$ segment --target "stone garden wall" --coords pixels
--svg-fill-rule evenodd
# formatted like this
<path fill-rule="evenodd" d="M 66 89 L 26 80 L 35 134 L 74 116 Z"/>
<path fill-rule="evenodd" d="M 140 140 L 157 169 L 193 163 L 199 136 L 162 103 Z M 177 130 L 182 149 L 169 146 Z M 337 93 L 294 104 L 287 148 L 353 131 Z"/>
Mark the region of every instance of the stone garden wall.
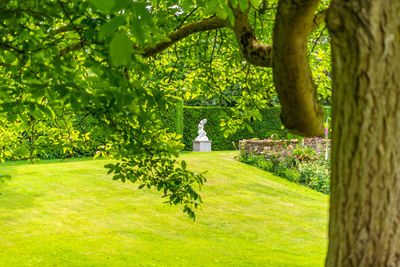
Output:
<path fill-rule="evenodd" d="M 312 148 L 313 149 L 318 153 L 316 154 L 325 153 L 327 146 L 329 149 L 328 153 L 329 152 L 331 151 L 331 139 L 312 138 L 304 138 L 302 144 L 303 146 Z"/>
<path fill-rule="evenodd" d="M 331 145 L 331 140 L 322 139 L 318 138 L 305 138 L 301 143 L 298 139 L 286 140 L 279 140 L 267 139 L 261 140 L 251 139 L 247 140 L 245 139 L 239 141 L 239 153 L 258 155 L 262 154 L 266 150 L 278 150 L 279 147 L 292 145 L 293 149 L 294 148 L 299 145 L 312 148 L 319 153 L 325 153 L 326 147 L 326 142 L 330 150 Z"/>

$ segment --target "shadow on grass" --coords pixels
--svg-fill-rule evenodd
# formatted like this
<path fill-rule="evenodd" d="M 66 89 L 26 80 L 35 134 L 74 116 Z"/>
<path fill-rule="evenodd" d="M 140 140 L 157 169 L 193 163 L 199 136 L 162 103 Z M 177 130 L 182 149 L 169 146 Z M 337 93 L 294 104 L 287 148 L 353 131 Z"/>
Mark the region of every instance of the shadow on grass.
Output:
<path fill-rule="evenodd" d="M 27 209 L 35 206 L 35 199 L 44 195 L 42 192 L 38 193 L 39 192 L 21 191 L 17 188 L 7 183 L 13 178 L 12 174 L 11 175 L 7 174 L 0 174 L 0 213 L 2 209 L 13 210 Z M 12 167 L 7 167 L 6 173 L 16 173 L 15 172 Z"/>
<path fill-rule="evenodd" d="M 0 186 L 2 186 L 2 185 L 5 181 L 6 180 L 10 180 L 11 178 L 11 176 L 10 175 L 6 175 L 0 174 Z M 1 192 L 0 190 L 0 194 L 1 196 Z"/>
<path fill-rule="evenodd" d="M 14 190 L 13 191 L 13 187 L 9 186 L 4 186 L 2 190 L 0 187 L 0 212 L 3 208 L 3 210 L 20 210 L 27 209 L 31 208 L 35 206 L 35 199 L 43 196 L 46 194 L 40 193 L 28 193 L 28 194 Z"/>
<path fill-rule="evenodd" d="M 0 174 L 0 182 L 4 182 L 7 178 L 7 180 L 11 179 L 11 176 L 9 175 L 4 175 Z"/>

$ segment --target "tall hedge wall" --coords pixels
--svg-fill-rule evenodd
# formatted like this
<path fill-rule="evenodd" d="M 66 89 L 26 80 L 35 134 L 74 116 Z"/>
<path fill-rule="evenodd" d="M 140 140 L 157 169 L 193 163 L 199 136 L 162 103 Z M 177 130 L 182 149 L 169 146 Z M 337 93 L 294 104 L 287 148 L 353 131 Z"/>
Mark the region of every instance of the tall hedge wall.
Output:
<path fill-rule="evenodd" d="M 163 111 L 161 120 L 162 120 L 164 126 L 172 131 L 177 133 L 183 135 L 184 124 L 183 109 L 183 101 L 181 100 L 177 100 L 174 105 L 169 106 L 165 113 Z"/>
<path fill-rule="evenodd" d="M 177 102 L 176 107 L 171 107 L 163 120 L 165 125 L 172 130 L 184 136 L 182 140 L 185 145 L 185 150 L 192 150 L 192 141 L 198 136 L 198 124 L 203 118 L 207 119 L 204 129 L 207 133 L 208 138 L 213 141 L 212 144 L 212 150 L 231 150 L 235 149 L 232 142 L 238 143 L 238 140 L 255 138 L 262 139 L 269 138 L 272 134 L 276 134 L 281 138 L 294 137 L 288 133 L 286 129 L 282 129 L 282 124 L 280 120 L 280 109 L 277 107 L 270 108 L 260 111 L 262 115 L 262 121 L 255 121 L 250 124 L 254 132 L 252 133 L 246 129 L 240 130 L 233 135 L 226 138 L 223 135 L 220 125 L 220 118 L 227 114 L 228 108 L 220 107 L 197 107 L 183 106 L 182 102 Z M 325 107 L 325 119 L 330 116 L 331 111 L 329 107 Z"/>

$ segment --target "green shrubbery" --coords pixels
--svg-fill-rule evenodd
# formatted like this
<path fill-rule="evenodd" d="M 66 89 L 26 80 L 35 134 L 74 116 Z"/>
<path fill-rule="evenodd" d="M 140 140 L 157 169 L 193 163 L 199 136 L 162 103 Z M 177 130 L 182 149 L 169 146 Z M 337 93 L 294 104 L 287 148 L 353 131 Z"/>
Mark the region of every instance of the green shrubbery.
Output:
<path fill-rule="evenodd" d="M 104 145 L 104 138 L 94 130 L 94 126 L 98 123 L 94 118 L 86 116 L 79 116 L 70 114 L 56 114 L 53 122 L 37 117 L 29 116 L 26 124 L 21 121 L 15 121 L 11 123 L 4 121 L 0 121 L 0 143 L 3 145 L 0 153 L 0 160 L 13 160 L 28 159 L 30 160 L 93 156 L 99 148 Z"/>
<path fill-rule="evenodd" d="M 161 116 L 161 120 L 164 127 L 169 129 L 169 130 L 178 134 L 183 135 L 184 124 L 183 111 L 183 101 L 180 99 L 176 99 L 174 105 L 170 105 L 167 109 L 161 112 L 160 111 Z"/>
<path fill-rule="evenodd" d="M 251 165 L 256 166 L 262 169 L 276 174 L 287 179 L 310 187 L 315 190 L 329 195 L 330 175 L 330 163 L 324 159 L 324 155 L 318 155 L 313 149 L 306 147 L 299 147 L 294 149 L 290 146 L 285 146 L 282 142 L 282 145 L 275 148 L 275 150 L 268 150 L 262 155 L 252 155 L 240 154 L 240 161 L 244 162 Z"/>

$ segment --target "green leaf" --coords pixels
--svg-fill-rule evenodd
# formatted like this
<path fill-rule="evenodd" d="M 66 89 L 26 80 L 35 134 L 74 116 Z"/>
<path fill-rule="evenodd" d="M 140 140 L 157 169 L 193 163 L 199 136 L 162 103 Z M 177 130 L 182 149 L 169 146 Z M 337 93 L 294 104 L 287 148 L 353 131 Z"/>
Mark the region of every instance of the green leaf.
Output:
<path fill-rule="evenodd" d="M 250 0 L 252 6 L 256 8 L 260 5 L 260 1 L 258 0 Z"/>
<path fill-rule="evenodd" d="M 232 7 L 235 8 L 236 8 L 238 4 L 238 0 L 231 0 Z"/>
<path fill-rule="evenodd" d="M 246 127 L 250 133 L 254 133 L 254 131 L 252 127 L 248 124 L 244 124 L 246 125 Z"/>
<path fill-rule="evenodd" d="M 223 132 L 224 139 L 225 137 L 226 139 L 229 135 L 229 131 L 227 130 Z"/>
<path fill-rule="evenodd" d="M 131 0 L 120 0 L 116 1 L 114 0 L 115 3 L 113 8 L 112 8 L 111 12 L 113 12 L 117 11 L 122 10 L 128 7 L 131 2 Z"/>
<path fill-rule="evenodd" d="M 214 13 L 214 15 L 216 11 L 217 13 L 219 9 L 220 8 L 218 4 L 218 1 L 214 1 L 216 0 L 207 2 L 207 5 L 205 11 L 206 14 L 210 14 Z"/>
<path fill-rule="evenodd" d="M 141 188 L 145 187 L 146 184 L 142 184 L 137 188 L 139 189 L 143 189 Z"/>
<path fill-rule="evenodd" d="M 15 55 L 13 53 L 6 51 L 4 57 L 6 65 L 7 64 L 11 64 L 17 59 Z"/>
<path fill-rule="evenodd" d="M 113 65 L 117 66 L 126 65 L 129 63 L 131 54 L 132 54 L 133 50 L 133 46 L 131 41 L 128 37 L 125 31 L 120 31 L 122 32 L 117 33 L 114 37 L 110 44 L 110 54 L 111 60 Z"/>
<path fill-rule="evenodd" d="M 118 27 L 126 23 L 126 17 L 121 15 L 109 20 L 109 22 L 103 25 L 100 29 L 99 35 L 99 39 L 102 40 L 109 38 L 117 31 Z"/>
<path fill-rule="evenodd" d="M 95 159 L 101 155 L 101 152 L 99 151 L 97 151 L 94 156 L 93 159 Z"/>
<path fill-rule="evenodd" d="M 234 25 L 234 16 L 233 12 L 231 8 L 229 8 L 225 11 L 227 11 L 229 21 L 232 26 Z"/>
<path fill-rule="evenodd" d="M 228 15 L 225 9 L 217 9 L 216 12 L 217 16 L 222 19 L 226 19 Z"/>
<path fill-rule="evenodd" d="M 114 169 L 114 165 L 110 163 L 111 164 L 108 164 L 104 165 L 105 168 Z"/>
<path fill-rule="evenodd" d="M 239 0 L 239 5 L 242 12 L 246 11 L 248 7 L 248 3 L 247 0 Z"/>
<path fill-rule="evenodd" d="M 181 5 L 184 10 L 188 10 L 193 7 L 194 3 L 193 4 L 193 0 L 183 0 L 183 3 L 182 1 Z"/>
<path fill-rule="evenodd" d="M 55 114 L 53 110 L 49 106 L 37 105 L 38 108 L 46 115 L 50 118 L 53 119 L 55 118 Z"/>
<path fill-rule="evenodd" d="M 141 19 L 135 19 L 132 24 L 133 32 L 134 37 L 136 38 L 139 44 L 144 44 L 145 40 L 145 35 L 143 29 L 143 24 Z"/>
<path fill-rule="evenodd" d="M 114 6 L 116 2 L 116 0 L 90 0 L 91 3 L 97 8 L 104 13 L 107 14 L 111 11 Z"/>
<path fill-rule="evenodd" d="M 186 168 L 186 163 L 183 159 L 181 162 L 182 169 L 185 170 Z"/>

